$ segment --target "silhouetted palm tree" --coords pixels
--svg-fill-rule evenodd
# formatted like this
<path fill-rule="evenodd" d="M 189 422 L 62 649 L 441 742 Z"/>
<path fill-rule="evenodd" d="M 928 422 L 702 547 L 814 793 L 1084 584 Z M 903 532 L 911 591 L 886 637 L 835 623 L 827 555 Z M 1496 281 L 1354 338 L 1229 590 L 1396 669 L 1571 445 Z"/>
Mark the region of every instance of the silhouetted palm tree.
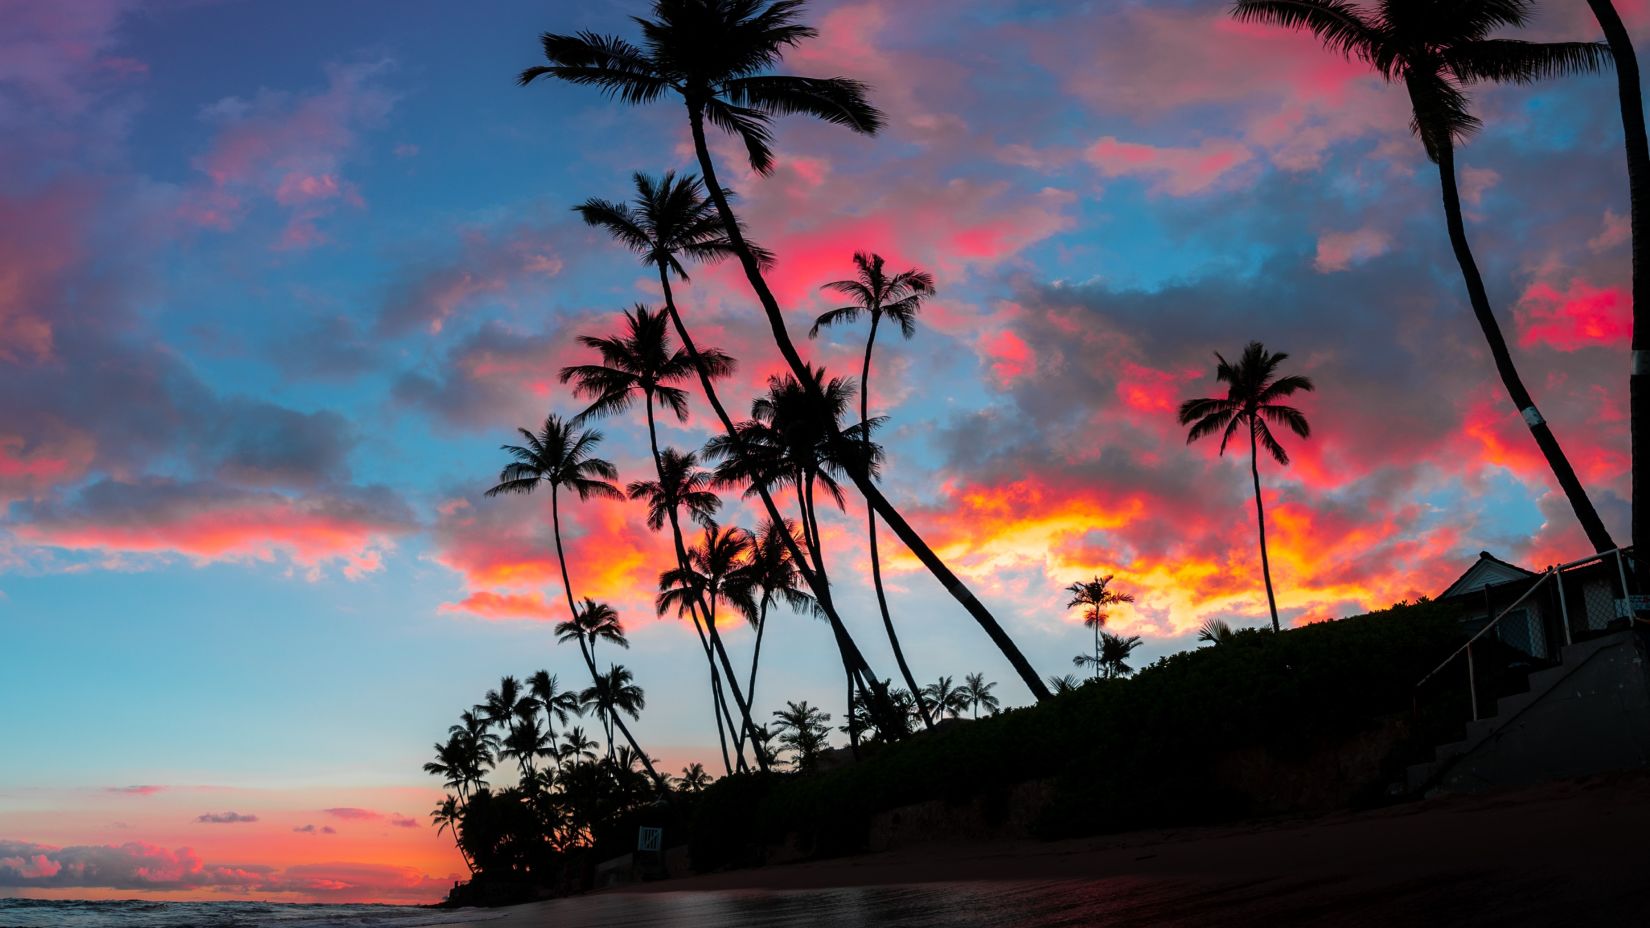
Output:
<path fill-rule="evenodd" d="M 450 833 L 461 856 L 473 877 L 475 873 L 475 866 L 460 837 L 460 827 L 462 823 L 462 814 L 457 798 L 447 794 L 429 815 L 433 824 L 437 826 L 438 837 L 444 832 Z"/>
<path fill-rule="evenodd" d="M 968 709 L 968 697 L 965 690 L 955 686 L 952 677 L 947 675 L 939 678 L 936 682 L 922 687 L 918 702 L 925 704 L 932 713 L 955 718 Z"/>
<path fill-rule="evenodd" d="M 554 739 L 539 724 L 536 704 L 531 710 L 517 716 L 512 722 L 508 734 L 503 740 L 499 758 L 514 758 L 518 763 L 523 788 L 531 791 L 535 782 L 535 761 L 540 758 L 555 756 Z"/>
<path fill-rule="evenodd" d="M 658 479 L 651 481 L 634 481 L 626 487 L 630 499 L 646 501 L 649 513 L 647 524 L 654 530 L 660 529 L 667 521 L 671 524 L 678 568 L 686 570 L 688 553 L 684 545 L 677 515 L 678 509 L 686 509 L 691 519 L 702 526 L 715 526 L 714 516 L 721 504 L 720 497 L 709 489 L 713 481 L 710 474 L 698 467 L 698 454 L 667 448 L 656 458 Z M 727 749 L 727 730 L 740 731 L 753 724 L 748 716 L 749 697 L 742 695 L 740 701 L 743 724 L 736 724 L 727 708 L 721 685 L 721 673 L 715 653 L 704 626 L 704 616 L 710 609 L 697 594 L 690 590 L 690 608 L 684 611 L 691 619 L 709 668 L 713 707 L 726 770 L 731 774 L 734 768 Z"/>
<path fill-rule="evenodd" d="M 600 687 L 605 676 L 597 671 L 594 658 L 596 642 L 604 640 L 623 648 L 628 648 L 628 642 L 616 611 L 609 606 L 586 598 L 583 610 L 575 609 L 573 619 L 558 624 L 555 630 L 559 641 L 573 640 L 577 642 L 595 686 Z M 614 741 L 612 729 L 616 728 L 643 759 L 649 775 L 662 791 L 665 787 L 662 778 L 647 760 L 638 743 L 617 712 L 605 712 L 606 723 L 609 727 L 607 741 L 610 756 Z M 580 694 L 581 701 L 588 705 L 591 701 L 584 696 L 587 690 Z"/>
<path fill-rule="evenodd" d="M 582 726 L 575 726 L 564 733 L 561 747 L 557 754 L 565 765 L 569 761 L 575 764 L 581 762 L 593 762 L 596 757 L 595 749 L 599 744 L 586 736 Z"/>
<path fill-rule="evenodd" d="M 1632 261 L 1633 325 L 1630 348 L 1634 352 L 1629 381 L 1632 467 L 1631 541 L 1636 551 L 1650 552 L 1650 355 L 1642 354 L 1650 349 L 1650 141 L 1647 137 L 1639 68 L 1631 38 L 1611 0 L 1587 0 L 1606 37 L 1615 65 L 1624 133 L 1629 190 Z M 1650 589 L 1650 557 L 1633 558 L 1640 590 Z"/>
<path fill-rule="evenodd" d="M 725 189 L 719 184 L 704 130 L 705 120 L 742 139 L 752 167 L 764 175 L 773 168 L 769 126 L 774 115 L 805 114 L 870 135 L 881 127 L 883 116 L 867 99 L 865 84 L 844 78 L 807 78 L 769 73 L 788 48 L 817 35 L 817 30 L 797 21 L 805 4 L 794 0 L 654 0 L 651 19 L 635 18 L 643 34 L 643 48 L 613 36 L 544 34 L 540 39 L 548 65 L 524 69 L 518 81 L 525 86 L 543 75 L 596 88 L 628 104 L 646 104 L 676 92 L 687 106 L 691 133 L 705 186 L 722 220 L 727 239 L 768 318 L 776 345 L 794 375 L 807 384 L 808 370 L 789 335 L 781 310 L 764 277 L 760 252 L 748 246 Z M 994 617 L 883 496 L 868 471 L 856 468 L 849 474 L 869 504 L 991 637 L 1038 699 L 1048 695 L 1045 685 Z M 816 584 L 813 592 L 830 612 L 829 592 Z"/>
<path fill-rule="evenodd" d="M 1281 630 L 1270 574 L 1263 505 L 1258 474 L 1258 447 L 1264 447 L 1279 465 L 1288 465 L 1289 455 L 1273 435 L 1268 424 L 1283 425 L 1304 439 L 1310 435 L 1310 425 L 1301 411 L 1278 402 L 1300 392 L 1315 389 L 1310 379 L 1302 375 L 1275 376 L 1280 364 L 1290 356 L 1286 353 L 1268 353 L 1260 342 L 1250 342 L 1235 366 L 1217 352 L 1217 381 L 1228 384 L 1227 396 L 1186 400 L 1177 415 L 1181 425 L 1189 425 L 1187 444 L 1218 432 L 1221 436 L 1220 452 L 1223 456 L 1228 444 L 1240 428 L 1247 430 L 1251 448 L 1251 464 L 1264 583 L 1274 631 Z"/>
<path fill-rule="evenodd" d="M 451 732 L 447 743 L 435 743 L 435 759 L 422 765 L 427 774 L 442 777 L 444 784 L 458 791 L 461 807 L 466 801 L 471 791 L 486 786 L 485 774 L 493 759 L 491 749 L 486 741 L 463 730 Z"/>
<path fill-rule="evenodd" d="M 829 722 L 832 717 L 804 700 L 800 702 L 787 701 L 786 708 L 773 712 L 778 730 L 777 741 L 792 752 L 792 765 L 805 772 L 813 769 L 819 757 L 828 746 Z"/>
<path fill-rule="evenodd" d="M 554 740 L 557 724 L 566 725 L 572 715 L 582 714 L 582 708 L 575 692 L 561 690 L 558 678 L 544 670 L 539 670 L 528 678 L 529 691 L 545 714 L 547 733 Z"/>
<path fill-rule="evenodd" d="M 614 725 L 624 731 L 632 749 L 634 759 L 640 761 L 654 780 L 663 784 L 651 763 L 625 728 L 621 716 L 626 715 L 635 720 L 645 707 L 645 696 L 643 690 L 634 684 L 632 673 L 621 665 L 611 665 L 609 672 L 597 676 L 592 686 L 581 692 L 580 697 L 583 702 L 594 707 Z M 608 738 L 608 758 L 611 762 L 615 755 L 613 740 Z"/>
<path fill-rule="evenodd" d="M 703 358 L 681 318 L 674 296 L 671 279 L 689 280 L 682 258 L 708 263 L 736 253 L 715 207 L 704 199 L 699 178 L 668 173 L 658 180 L 639 173 L 633 177 L 637 195 L 632 205 L 594 198 L 575 208 L 588 224 L 603 229 L 657 271 L 666 309 L 681 343 L 695 365 L 704 394 L 729 438 L 738 444 L 735 425 L 716 393 L 714 365 Z M 864 658 L 835 611 L 827 583 L 813 574 L 801 549 L 791 551 L 804 581 L 810 587 L 831 626 L 845 665 L 863 682 L 874 679 Z M 783 518 L 765 486 L 756 489 L 770 521 Z M 743 249 L 765 266 L 772 258 L 766 251 L 741 237 Z M 785 541 L 796 549 L 795 539 Z"/>
<path fill-rule="evenodd" d="M 1081 666 L 1085 663 L 1093 663 L 1095 679 L 1099 677 L 1102 668 L 1101 637 L 1103 627 L 1110 616 L 1110 608 L 1117 605 L 1133 603 L 1135 599 L 1132 594 L 1113 591 L 1108 587 L 1114 575 L 1096 576 L 1089 581 L 1072 583 L 1066 590 L 1074 596 L 1066 608 L 1084 607 L 1084 625 L 1094 631 L 1094 653 L 1091 659 L 1083 654 L 1074 658 L 1074 664 Z"/>
<path fill-rule="evenodd" d="M 857 270 L 855 278 L 830 282 L 822 286 L 850 298 L 851 304 L 821 314 L 809 332 L 809 338 L 816 337 L 822 327 L 852 323 L 863 313 L 871 318 L 864 354 L 860 382 L 860 419 L 861 437 L 868 442 L 871 432 L 868 404 L 872 354 L 881 319 L 886 316 L 898 323 L 902 335 L 909 340 L 915 333 L 915 318 L 923 301 L 935 291 L 932 275 L 914 268 L 891 275 L 886 272 L 884 259 L 880 255 L 857 252 L 852 257 Z M 875 510 L 867 506 L 868 534 L 873 584 L 881 616 L 898 666 L 907 686 L 914 690 L 918 685 L 904 655 L 888 606 L 881 575 Z M 926 709 L 919 702 L 919 713 L 925 727 L 933 727 Z M 866 448 L 866 459 L 873 459 L 871 448 Z"/>
<path fill-rule="evenodd" d="M 1001 705 L 999 699 L 990 692 L 998 684 L 986 681 L 983 673 L 972 673 L 965 676 L 965 683 L 963 693 L 974 718 L 978 719 L 979 711 L 983 706 L 989 713 L 996 713 Z"/>
<path fill-rule="evenodd" d="M 700 793 L 713 781 L 710 775 L 706 772 L 702 763 L 695 762 L 683 768 L 680 783 L 682 789 L 687 792 Z"/>
<path fill-rule="evenodd" d="M 1372 12 L 1344 0 L 1237 0 L 1232 13 L 1239 21 L 1268 23 L 1312 31 L 1331 51 L 1370 63 L 1388 82 L 1403 82 L 1412 103 L 1412 128 L 1439 169 L 1448 232 L 1472 305 L 1506 391 L 1530 430 L 1596 551 L 1613 551 L 1614 544 L 1568 460 L 1519 375 L 1489 301 L 1482 278 L 1466 235 L 1455 171 L 1455 146 L 1482 124 L 1471 114 L 1463 85 L 1480 82 L 1530 83 L 1548 77 L 1597 71 L 1610 60 L 1605 45 L 1584 42 L 1536 43 L 1488 37 L 1495 28 L 1525 26 L 1532 5 L 1528 0 L 1456 0 L 1446 3 L 1421 3 L 1414 0 L 1380 0 Z"/>
<path fill-rule="evenodd" d="M 1082 680 L 1075 675 L 1069 674 L 1058 676 L 1049 676 L 1048 681 L 1049 688 L 1057 695 L 1062 695 L 1074 692 L 1082 686 Z"/>
<path fill-rule="evenodd" d="M 1228 622 L 1220 619 L 1207 619 L 1200 627 L 1196 637 L 1196 641 L 1217 644 L 1231 643 L 1237 633 Z"/>
<path fill-rule="evenodd" d="M 1126 663 L 1133 651 L 1143 643 L 1139 636 L 1120 636 L 1107 632 L 1103 632 L 1100 659 L 1106 678 L 1113 679 L 1123 677 L 1133 672 L 1133 668 Z"/>
<path fill-rule="evenodd" d="M 766 522 L 752 535 L 747 560 L 734 571 L 728 582 L 735 592 L 732 600 L 748 610 L 747 617 L 757 629 L 746 696 L 754 703 L 758 668 L 769 608 L 781 600 L 794 611 L 821 614 L 817 601 L 800 587 L 799 572 L 789 552 L 797 546 L 794 539 L 795 526 L 788 521 L 782 523 Z M 786 534 L 792 537 L 787 545 Z"/>
<path fill-rule="evenodd" d="M 531 695 L 525 691 L 517 678 L 507 675 L 501 679 L 499 689 L 488 691 L 482 704 L 475 707 L 475 711 L 492 725 L 506 731 L 511 727 L 518 716 L 527 711 L 536 711 L 537 704 Z"/>
<path fill-rule="evenodd" d="M 872 471 L 881 448 L 868 440 L 841 441 L 845 432 L 863 432 L 858 426 L 844 431 L 840 422 L 852 403 L 853 383 L 843 378 L 826 378 L 824 369 L 809 369 L 809 378 L 816 388 L 811 393 L 789 374 L 769 377 L 767 391 L 752 402 L 750 418 L 737 424 L 733 436 L 714 436 L 706 445 L 707 456 L 720 462 L 716 474 L 718 484 L 744 487 L 746 497 L 790 486 L 796 497 L 801 533 L 811 573 L 827 591 L 830 585 L 816 511 L 816 488 L 842 507 L 844 501 L 838 480 L 848 465 L 844 459 L 870 456 Z M 856 688 L 870 684 L 846 662 L 847 702 L 851 706 Z M 867 424 L 873 428 L 881 423 L 879 418 Z M 851 744 L 857 748 L 857 737 L 850 737 Z M 848 634 L 845 628 L 838 633 L 840 638 Z M 857 719 L 849 712 L 850 725 Z"/>

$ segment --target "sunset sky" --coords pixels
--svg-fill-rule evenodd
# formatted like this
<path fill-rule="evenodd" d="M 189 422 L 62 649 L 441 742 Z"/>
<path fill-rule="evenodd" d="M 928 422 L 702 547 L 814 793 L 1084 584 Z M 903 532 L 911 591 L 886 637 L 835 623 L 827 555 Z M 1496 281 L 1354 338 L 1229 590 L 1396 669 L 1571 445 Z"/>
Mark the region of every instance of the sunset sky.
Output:
<path fill-rule="evenodd" d="M 612 332 L 621 309 L 657 298 L 656 280 L 568 209 L 588 196 L 627 197 L 631 172 L 694 168 L 681 107 L 626 109 L 585 88 L 513 85 L 545 30 L 630 33 L 641 0 L 356 3 L 0 0 L 0 839 L 0 895 L 435 901 L 465 868 L 426 818 L 441 791 L 419 768 L 451 722 L 503 676 L 545 668 L 581 685 L 577 652 L 555 646 L 549 623 L 564 618 L 545 497 L 484 499 L 514 428 L 582 408 L 553 375 L 587 358 L 573 336 Z M 771 280 L 799 338 L 858 248 L 933 271 L 940 287 L 911 342 L 880 336 L 872 408 L 888 414 L 886 492 L 991 607 L 1043 674 L 1065 674 L 1089 639 L 1062 588 L 1099 572 L 1139 598 L 1112 625 L 1147 639 L 1136 665 L 1189 646 L 1202 620 L 1265 623 L 1247 458 L 1187 444 L 1173 412 L 1183 398 L 1215 394 L 1214 359 L 1258 338 L 1319 385 L 1298 401 L 1315 428 L 1286 471 L 1263 461 L 1274 576 L 1285 624 L 1328 619 L 1439 591 L 1484 549 L 1530 567 L 1581 556 L 1589 547 L 1494 374 L 1446 242 L 1434 170 L 1409 132 L 1404 94 L 1297 34 L 1229 22 L 1223 1 L 814 0 L 821 37 L 789 56 L 788 71 L 868 80 L 889 124 L 876 139 L 794 119 L 780 123 L 776 174 L 753 177 L 726 138 L 713 144 L 754 236 L 780 256 Z M 1460 154 L 1470 234 L 1524 376 L 1618 541 L 1627 541 L 1628 208 L 1613 76 L 1476 92 L 1485 128 Z M 623 658 L 649 696 L 635 735 L 671 772 L 716 753 L 705 675 L 691 630 L 652 617 L 652 589 L 670 554 L 632 504 L 563 504 L 575 591 L 616 605 L 633 641 Z M 885 532 L 893 608 L 919 679 L 984 671 L 1011 706 L 1030 697 L 977 626 Z M 739 410 L 781 363 L 744 281 L 732 266 L 701 271 L 677 294 L 697 338 L 741 360 L 723 395 Z M 842 714 L 842 672 L 824 623 L 782 613 L 765 639 L 759 713 L 802 698 Z M 880 676 L 896 674 L 868 586 L 862 511 L 853 498 L 824 528 L 845 619 Z M 638 415 L 605 421 L 603 452 L 629 481 L 651 475 Z M 1587 40 L 1598 33 L 1584 2 L 1550 3 L 1531 36 Z M 857 374 L 863 325 L 802 346 L 834 373 Z M 691 448 L 710 435 L 698 402 L 689 424 L 664 423 L 663 442 Z M 1636 32 L 1650 19 L 1650 2 L 1617 2 Z M 748 659 L 751 635 L 727 632 L 736 660 Z M 756 521 L 730 494 L 730 519 Z"/>

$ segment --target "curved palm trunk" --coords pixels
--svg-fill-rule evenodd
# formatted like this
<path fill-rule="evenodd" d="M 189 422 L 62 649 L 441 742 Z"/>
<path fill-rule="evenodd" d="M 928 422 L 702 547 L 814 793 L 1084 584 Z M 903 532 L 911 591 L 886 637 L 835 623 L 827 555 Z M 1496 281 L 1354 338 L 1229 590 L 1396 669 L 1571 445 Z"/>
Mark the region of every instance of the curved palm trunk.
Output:
<path fill-rule="evenodd" d="M 709 642 L 702 627 L 700 616 L 706 609 L 702 595 L 696 591 L 694 601 L 690 605 L 694 625 L 710 667 L 713 702 L 713 714 L 716 718 L 719 739 L 725 766 L 731 775 L 733 769 L 729 757 L 722 716 L 727 714 L 726 702 L 722 694 L 719 675 Z M 646 390 L 644 394 L 646 417 L 651 450 L 662 489 L 666 480 L 657 439 L 652 390 Z M 687 554 L 676 508 L 673 504 L 667 510 L 678 567 L 686 575 L 689 567 Z M 740 770 L 746 769 L 742 750 L 737 750 Z M 735 728 L 731 717 L 727 719 L 728 728 Z"/>
<path fill-rule="evenodd" d="M 1633 329 L 1631 339 L 1632 363 L 1629 381 L 1632 472 L 1631 542 L 1636 550 L 1650 555 L 1650 227 L 1650 143 L 1647 139 L 1639 67 L 1630 37 L 1611 0 L 1588 0 L 1611 49 L 1618 81 L 1629 185 L 1632 264 Z M 1650 556 L 1636 556 L 1632 559 L 1639 590 L 1650 590 Z"/>
<path fill-rule="evenodd" d="M 1251 422 L 1251 468 L 1255 497 L 1259 542 L 1264 581 L 1272 624 L 1275 632 L 1281 631 L 1269 566 L 1269 557 L 1265 533 L 1264 510 L 1258 472 L 1257 437 L 1253 422 Z M 1097 643 L 1097 670 L 1098 668 L 1098 647 Z"/>
<path fill-rule="evenodd" d="M 917 686 L 914 676 L 908 665 L 890 614 L 881 575 L 875 510 L 867 505 L 869 548 L 874 589 L 882 620 L 900 673 L 912 692 L 916 692 Z M 862 366 L 861 389 L 861 427 L 868 458 L 871 444 L 868 420 L 869 381 L 873 346 L 880 320 L 880 312 L 873 312 Z M 919 716 L 925 728 L 931 729 L 933 725 L 929 712 L 919 705 Z"/>
<path fill-rule="evenodd" d="M 902 541 L 980 625 L 1012 665 L 1034 697 L 1040 700 L 1050 698 L 1047 686 L 992 614 L 906 521 L 902 515 L 881 493 L 864 469 L 849 467 L 849 474 L 871 508 L 878 513 Z M 717 177 L 705 138 L 702 105 L 689 101 L 690 126 L 705 186 L 725 225 L 727 235 L 738 254 L 742 267 L 768 318 L 777 347 L 794 373 L 810 392 L 817 394 L 817 388 L 807 373 L 807 369 L 789 336 L 780 308 L 741 232 Z"/>
<path fill-rule="evenodd" d="M 761 648 L 765 630 L 768 601 L 765 594 L 760 605 L 758 618 L 756 624 L 756 634 L 750 672 L 745 691 L 747 698 L 751 704 L 755 705 L 755 691 Z M 736 741 L 737 746 L 742 752 L 745 735 L 745 731 L 741 730 Z M 753 742 L 753 753 L 761 755 L 760 747 Z"/>
<path fill-rule="evenodd" d="M 559 565 L 564 583 L 564 588 L 571 615 L 576 618 L 577 612 L 574 602 L 559 525 L 559 512 L 558 495 L 556 488 L 552 485 L 552 505 L 553 529 Z M 667 789 L 666 784 L 653 767 L 651 761 L 622 722 L 614 719 L 619 729 L 625 736 L 633 748 L 640 757 L 647 772 L 661 790 Z M 600 675 L 593 660 L 592 649 L 587 649 L 582 634 L 579 639 L 580 652 L 586 663 L 594 685 L 599 685 Z"/>
<path fill-rule="evenodd" d="M 810 548 L 814 570 L 822 585 L 828 588 L 830 583 L 823 555 L 822 541 L 814 507 L 814 477 L 798 472 L 796 479 L 796 489 L 805 542 Z M 846 667 L 846 681 L 845 712 L 851 751 L 855 760 L 859 760 L 860 733 L 854 709 L 856 680 L 852 670 Z"/>
<path fill-rule="evenodd" d="M 828 587 L 807 566 L 807 560 L 789 533 L 782 533 L 786 547 L 831 625 L 844 665 L 850 674 L 857 675 L 862 682 L 875 679 L 868 665 L 836 612 Z M 693 362 L 708 401 L 729 436 L 737 443 L 739 437 L 732 420 L 721 403 L 712 381 L 676 307 L 666 268 L 659 264 L 658 269 L 666 308 L 678 336 Z M 894 712 L 883 689 L 874 685 L 870 687 L 876 713 L 885 718 L 894 719 Z M 758 494 L 770 519 L 779 525 L 784 523 L 778 509 L 766 487 L 757 485 Z"/>
<path fill-rule="evenodd" d="M 1481 275 L 1467 240 L 1455 174 L 1453 146 L 1446 139 L 1439 147 L 1438 164 L 1449 237 L 1466 285 L 1470 302 L 1491 351 L 1498 373 L 1509 396 L 1518 409 L 1572 507 L 1591 544 L 1599 553 L 1610 551 L 1616 547 L 1564 452 L 1536 407 L 1514 364 L 1499 325 L 1490 306 Z"/>

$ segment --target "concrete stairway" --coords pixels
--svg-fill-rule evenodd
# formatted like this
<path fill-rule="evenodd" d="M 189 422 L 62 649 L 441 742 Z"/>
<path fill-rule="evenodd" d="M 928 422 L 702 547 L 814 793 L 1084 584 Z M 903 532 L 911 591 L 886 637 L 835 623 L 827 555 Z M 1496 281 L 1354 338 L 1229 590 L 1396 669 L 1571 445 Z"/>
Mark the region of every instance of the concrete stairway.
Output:
<path fill-rule="evenodd" d="M 1643 633 L 1629 628 L 1564 647 L 1560 664 L 1530 674 L 1527 691 L 1498 699 L 1494 715 L 1468 723 L 1463 739 L 1435 748 L 1433 761 L 1409 766 L 1405 782 L 1410 795 L 1467 792 L 1650 765 L 1650 662 Z"/>

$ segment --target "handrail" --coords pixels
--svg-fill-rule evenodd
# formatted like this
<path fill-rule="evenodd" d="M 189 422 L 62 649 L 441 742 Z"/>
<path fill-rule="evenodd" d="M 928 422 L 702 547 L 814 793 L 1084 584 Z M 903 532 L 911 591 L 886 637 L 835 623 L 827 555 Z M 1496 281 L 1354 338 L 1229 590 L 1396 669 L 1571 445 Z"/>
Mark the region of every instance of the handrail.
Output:
<path fill-rule="evenodd" d="M 1477 633 L 1447 657 L 1436 667 L 1416 683 L 1417 689 L 1435 676 L 1447 666 L 1458 656 L 1469 649 L 1477 640 L 1496 627 L 1499 621 L 1522 603 L 1548 580 L 1553 578 L 1562 567 L 1550 567 L 1541 573 L 1540 578 L 1531 585 L 1527 591 L 1493 618 Z"/>
<path fill-rule="evenodd" d="M 1524 593 L 1494 616 L 1476 633 L 1415 684 L 1417 690 L 1437 675 L 1463 653 L 1467 654 L 1469 685 L 1472 689 L 1473 715 L 1477 719 L 1477 696 L 1472 663 L 1471 646 L 1495 628 L 1504 617 L 1522 604 L 1549 580 L 1555 580 L 1562 610 L 1564 605 L 1561 574 L 1573 568 L 1601 561 L 1613 556 L 1616 560 L 1622 586 L 1622 594 L 1628 603 L 1628 618 L 1640 622 L 1631 604 L 1631 594 L 1627 587 L 1627 577 L 1622 555 L 1632 556 L 1631 545 L 1593 554 L 1563 564 L 1547 567 Z M 1567 611 L 1562 620 L 1566 644 L 1570 639 L 1571 631 Z"/>

